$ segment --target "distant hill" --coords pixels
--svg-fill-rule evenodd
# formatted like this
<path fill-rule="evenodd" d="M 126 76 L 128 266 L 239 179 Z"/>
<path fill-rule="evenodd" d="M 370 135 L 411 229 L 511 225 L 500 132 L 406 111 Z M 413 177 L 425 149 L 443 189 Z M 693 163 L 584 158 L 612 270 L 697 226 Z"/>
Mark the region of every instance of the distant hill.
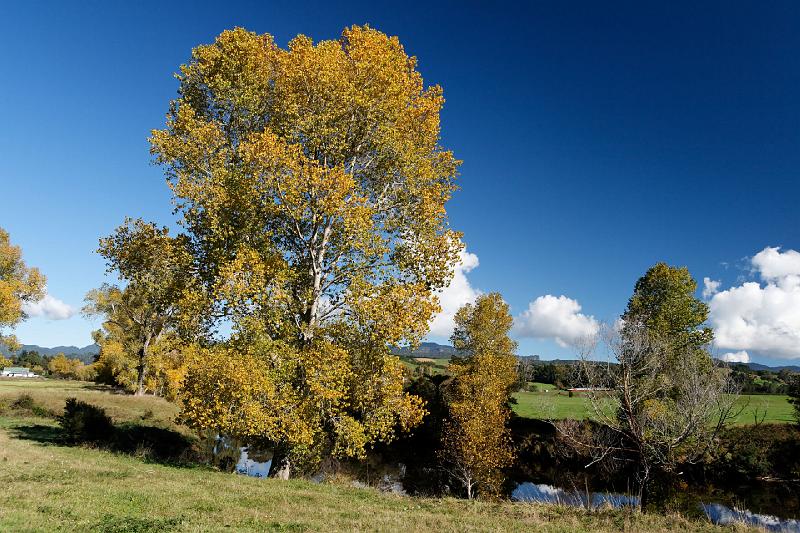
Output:
<path fill-rule="evenodd" d="M 4 345 L 0 344 L 0 354 L 6 356 L 16 354 L 25 351 L 34 351 L 44 356 L 54 356 L 60 353 L 64 353 L 68 357 L 74 359 L 78 359 L 87 364 L 93 362 L 95 357 L 99 354 L 100 348 L 97 344 L 92 344 L 84 347 L 68 346 L 58 346 L 50 348 L 36 345 L 23 345 L 19 351 L 12 352 Z"/>
<path fill-rule="evenodd" d="M 438 358 L 449 358 L 457 354 L 457 352 L 454 347 L 447 345 L 443 345 L 433 342 L 422 342 L 420 346 L 413 350 L 408 347 L 396 348 L 392 349 L 392 353 L 396 355 L 415 357 L 423 357 L 435 359 Z"/>
<path fill-rule="evenodd" d="M 788 365 L 772 367 L 765 365 L 757 363 L 747 363 L 746 365 L 752 370 L 756 371 L 763 370 L 767 370 L 771 371 L 778 372 L 785 369 L 794 372 L 800 373 L 800 366 L 796 365 Z"/>
<path fill-rule="evenodd" d="M 450 358 L 457 355 L 457 351 L 453 346 L 440 344 L 433 342 L 422 342 L 419 347 L 413 350 L 407 347 L 392 349 L 392 353 L 399 356 L 416 357 L 422 357 L 434 359 L 443 358 Z M 540 360 L 540 355 L 528 355 L 519 357 L 536 362 Z"/>

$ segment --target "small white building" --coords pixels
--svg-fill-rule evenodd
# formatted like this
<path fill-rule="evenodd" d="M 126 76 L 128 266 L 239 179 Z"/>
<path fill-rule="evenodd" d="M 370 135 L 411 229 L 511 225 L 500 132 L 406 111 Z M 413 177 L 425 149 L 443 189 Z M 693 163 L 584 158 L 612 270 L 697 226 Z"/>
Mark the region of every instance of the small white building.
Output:
<path fill-rule="evenodd" d="M 5 367 L 0 374 L 0 376 L 7 377 L 18 377 L 29 378 L 38 377 L 37 375 L 30 371 L 30 369 L 25 367 Z"/>

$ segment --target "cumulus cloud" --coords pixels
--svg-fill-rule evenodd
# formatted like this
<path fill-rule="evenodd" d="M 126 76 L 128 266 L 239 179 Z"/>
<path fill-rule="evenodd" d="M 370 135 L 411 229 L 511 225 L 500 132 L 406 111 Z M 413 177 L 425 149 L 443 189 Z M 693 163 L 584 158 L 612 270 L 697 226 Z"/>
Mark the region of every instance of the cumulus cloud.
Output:
<path fill-rule="evenodd" d="M 553 339 L 559 346 L 566 347 L 595 336 L 599 331 L 599 323 L 595 318 L 581 313 L 581 305 L 575 300 L 562 295 L 557 297 L 552 295 L 545 295 L 537 298 L 529 304 L 528 309 L 515 319 L 515 331 L 519 336 L 543 339 Z"/>
<path fill-rule="evenodd" d="M 454 270 L 454 275 L 449 285 L 438 293 L 439 300 L 442 311 L 433 318 L 430 327 L 430 335 L 442 337 L 450 337 L 455 326 L 454 319 L 455 314 L 463 305 L 474 302 L 481 292 L 472 287 L 466 275 L 479 265 L 478 255 L 462 250 L 460 259 Z"/>
<path fill-rule="evenodd" d="M 712 280 L 708 277 L 704 277 L 703 281 L 704 287 L 702 293 L 703 298 L 707 300 L 708 299 L 718 292 L 721 285 L 721 281 Z"/>
<path fill-rule="evenodd" d="M 767 247 L 751 259 L 751 267 L 761 280 L 749 281 L 714 294 L 709 303 L 710 312 L 709 319 L 715 330 L 715 344 L 718 348 L 737 351 L 755 351 L 774 358 L 800 359 L 800 253 L 793 250 L 782 251 L 778 248 Z"/>
<path fill-rule="evenodd" d="M 747 351 L 742 350 L 735 352 L 729 352 L 724 354 L 719 358 L 723 361 L 734 363 L 749 363 L 750 359 L 749 355 Z"/>
<path fill-rule="evenodd" d="M 27 302 L 23 304 L 23 310 L 29 317 L 42 317 L 51 320 L 62 320 L 69 319 L 77 313 L 76 309 L 57 298 L 56 298 L 45 292 L 44 298 L 36 302 Z"/>
<path fill-rule="evenodd" d="M 779 281 L 788 279 L 794 284 L 800 283 L 800 252 L 793 250 L 788 250 L 782 253 L 779 247 L 767 247 L 752 258 L 752 264 L 754 268 L 761 276 L 765 281 Z"/>

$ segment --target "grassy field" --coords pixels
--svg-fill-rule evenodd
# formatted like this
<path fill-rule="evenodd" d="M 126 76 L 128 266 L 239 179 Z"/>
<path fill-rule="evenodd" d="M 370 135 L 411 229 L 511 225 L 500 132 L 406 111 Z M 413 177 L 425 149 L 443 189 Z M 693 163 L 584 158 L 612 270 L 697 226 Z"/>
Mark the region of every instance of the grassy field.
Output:
<path fill-rule="evenodd" d="M 578 394 L 570 398 L 567 392 L 557 390 L 553 385 L 537 384 L 537 392 L 519 392 L 513 395 L 517 402 L 513 409 L 519 416 L 538 419 L 584 419 L 589 417 L 592 410 L 587 398 Z M 751 424 L 757 421 L 780 423 L 790 423 L 794 421 L 792 405 L 788 403 L 788 397 L 781 395 L 743 395 L 738 399 L 737 408 L 738 413 L 731 423 L 739 425 Z M 609 406 L 614 405 L 609 402 Z"/>
<path fill-rule="evenodd" d="M 36 403 L 59 415 L 63 410 L 66 398 L 75 397 L 86 402 L 103 406 L 111 417 L 118 421 L 133 421 L 143 417 L 162 426 L 167 426 L 177 429 L 182 429 L 172 423 L 178 412 L 177 406 L 159 397 L 147 396 L 137 397 L 126 394 L 117 394 L 111 388 L 89 382 L 62 380 L 0 378 L 0 404 L 8 403 L 24 393 L 31 396 Z"/>
<path fill-rule="evenodd" d="M 412 371 L 419 367 L 423 367 L 433 374 L 442 374 L 446 373 L 448 364 L 450 363 L 450 358 L 433 358 L 417 357 L 401 356 L 400 358 L 404 365 Z"/>
<path fill-rule="evenodd" d="M 78 396 L 106 408 L 118 422 L 135 423 L 143 418 L 167 422 L 175 408 L 157 399 L 122 396 L 94 388 L 92 384 L 57 381 L 0 382 L 0 403 L 5 404 L 0 417 L 0 531 L 96 531 L 121 532 L 170 531 L 400 531 L 530 531 L 722 531 L 706 521 L 673 516 L 644 515 L 629 511 L 587 511 L 560 506 L 505 502 L 470 502 L 462 500 L 414 498 L 383 494 L 377 491 L 341 485 L 258 479 L 215 471 L 204 467 L 188 468 L 149 463 L 130 455 L 60 444 L 58 427 L 52 418 L 39 417 L 8 407 L 23 392 L 55 409 L 68 396 Z"/>

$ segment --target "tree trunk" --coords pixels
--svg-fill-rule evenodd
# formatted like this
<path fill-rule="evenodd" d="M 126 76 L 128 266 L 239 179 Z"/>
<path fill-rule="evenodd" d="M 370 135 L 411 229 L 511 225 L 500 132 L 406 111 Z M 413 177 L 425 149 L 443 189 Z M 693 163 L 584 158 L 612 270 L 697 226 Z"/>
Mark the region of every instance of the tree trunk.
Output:
<path fill-rule="evenodd" d="M 305 322 L 306 330 L 302 332 L 302 341 L 305 346 L 309 345 L 313 340 L 316 328 L 319 318 L 319 307 L 322 294 L 323 271 L 327 245 L 332 231 L 330 221 L 324 229 L 322 239 L 318 248 L 309 250 L 312 257 L 312 262 L 309 269 L 309 274 L 312 288 L 311 301 L 306 312 Z"/>
<path fill-rule="evenodd" d="M 144 352 L 144 348 L 139 350 L 139 362 L 137 365 L 137 388 L 135 392 L 135 396 L 140 396 L 144 395 L 145 358 Z"/>
<path fill-rule="evenodd" d="M 640 503 L 639 507 L 642 512 L 645 512 L 647 507 L 650 503 L 651 497 L 651 488 L 650 469 L 649 465 L 640 466 L 640 470 L 638 475 L 640 484 Z"/>
<path fill-rule="evenodd" d="M 274 454 L 272 461 L 273 461 L 270 468 L 269 477 L 282 480 L 289 480 L 291 473 L 291 462 L 287 457 Z"/>
<path fill-rule="evenodd" d="M 139 351 L 139 360 L 137 366 L 137 388 L 135 394 L 136 396 L 140 396 L 144 395 L 144 383 L 146 368 L 146 360 L 148 348 L 152 338 L 148 335 L 142 347 Z"/>

